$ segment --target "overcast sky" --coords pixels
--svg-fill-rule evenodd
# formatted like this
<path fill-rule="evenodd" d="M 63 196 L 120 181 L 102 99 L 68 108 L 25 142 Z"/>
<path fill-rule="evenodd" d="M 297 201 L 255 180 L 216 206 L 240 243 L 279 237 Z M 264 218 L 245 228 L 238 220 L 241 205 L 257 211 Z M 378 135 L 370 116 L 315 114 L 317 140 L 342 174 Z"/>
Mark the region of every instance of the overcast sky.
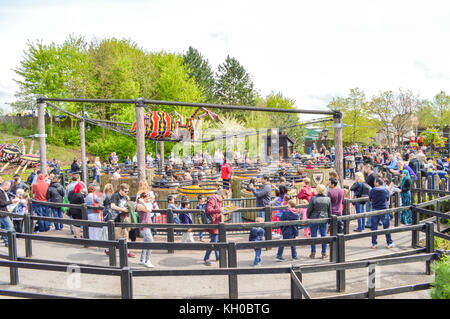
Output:
<path fill-rule="evenodd" d="M 122 1 L 115 0 L 63 1 L 0 0 L 0 37 L 2 45 L 0 52 L 0 107 L 13 100 L 13 94 L 18 88 L 13 79 L 17 77 L 12 69 L 18 67 L 28 40 L 61 43 L 70 34 L 85 36 L 88 41 L 94 38 L 128 38 L 149 51 L 185 52 L 190 45 L 199 50 L 215 69 L 229 55 L 236 58 L 248 71 L 261 95 L 266 96 L 273 90 L 294 99 L 298 108 L 323 110 L 333 97 L 348 95 L 350 88 L 360 87 L 369 98 L 382 90 L 410 89 L 423 98 L 431 98 L 442 89 L 450 94 L 450 58 L 449 54 L 450 2 L 446 1 L 286 1 L 207 0 L 201 1 L 140 0 Z"/>

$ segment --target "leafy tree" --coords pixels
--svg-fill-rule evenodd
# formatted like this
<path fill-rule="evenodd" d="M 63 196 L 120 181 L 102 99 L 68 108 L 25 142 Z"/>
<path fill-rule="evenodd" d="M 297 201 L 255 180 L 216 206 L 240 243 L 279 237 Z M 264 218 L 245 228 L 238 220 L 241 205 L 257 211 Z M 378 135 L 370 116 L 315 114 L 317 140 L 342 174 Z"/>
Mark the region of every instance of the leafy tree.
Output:
<path fill-rule="evenodd" d="M 399 93 L 395 94 L 391 91 L 381 92 L 379 96 L 374 96 L 368 105 L 368 111 L 371 116 L 379 125 L 385 129 L 388 137 L 388 144 L 390 144 L 391 132 L 397 139 L 397 145 L 401 145 L 405 135 L 409 131 L 413 128 L 412 122 L 417 111 L 422 104 L 422 101 L 409 90 L 405 91 L 399 90 Z"/>
<path fill-rule="evenodd" d="M 194 78 L 196 82 L 204 91 L 205 102 L 210 103 L 214 103 L 216 99 L 214 95 L 214 87 L 215 83 L 214 74 L 208 61 L 208 60 L 203 58 L 203 57 L 197 49 L 189 47 L 188 51 L 183 55 L 184 62 L 189 68 L 188 74 L 190 78 Z"/>
<path fill-rule="evenodd" d="M 374 122 L 368 117 L 368 103 L 366 100 L 365 93 L 358 88 L 350 89 L 350 94 L 346 97 L 338 97 L 333 99 L 328 106 L 331 110 L 338 109 L 343 113 L 342 123 L 349 125 L 342 129 L 343 140 L 344 144 L 353 144 L 358 142 L 362 142 L 368 144 L 372 142 L 371 138 L 376 135 L 377 129 Z M 328 127 L 330 131 L 330 135 L 334 135 L 334 131 Z M 323 124 L 326 126 L 331 126 L 328 124 Z"/>
<path fill-rule="evenodd" d="M 447 140 L 447 139 L 440 135 L 437 129 L 432 129 L 428 128 L 427 130 L 423 131 L 420 135 L 423 139 L 423 140 L 424 145 L 428 145 L 431 147 L 432 157 L 434 154 L 434 150 L 435 152 L 436 147 L 444 147 Z"/>
<path fill-rule="evenodd" d="M 256 94 L 254 89 L 254 85 L 249 74 L 245 69 L 238 61 L 237 59 L 227 56 L 223 64 L 220 64 L 216 73 L 215 95 L 219 103 L 227 105 L 255 105 L 255 100 Z M 244 117 L 244 111 L 233 111 L 233 114 L 241 121 Z"/>

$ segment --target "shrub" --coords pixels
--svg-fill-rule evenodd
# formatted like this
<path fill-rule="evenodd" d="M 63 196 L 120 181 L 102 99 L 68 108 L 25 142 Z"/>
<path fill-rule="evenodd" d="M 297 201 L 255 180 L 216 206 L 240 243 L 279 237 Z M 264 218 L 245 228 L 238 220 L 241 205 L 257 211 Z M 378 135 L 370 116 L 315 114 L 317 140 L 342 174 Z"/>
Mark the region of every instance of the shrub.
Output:
<path fill-rule="evenodd" d="M 445 255 L 440 261 L 432 263 L 432 269 L 435 273 L 435 281 L 431 284 L 433 288 L 432 288 L 430 292 L 431 299 L 450 299 L 450 255 Z"/>

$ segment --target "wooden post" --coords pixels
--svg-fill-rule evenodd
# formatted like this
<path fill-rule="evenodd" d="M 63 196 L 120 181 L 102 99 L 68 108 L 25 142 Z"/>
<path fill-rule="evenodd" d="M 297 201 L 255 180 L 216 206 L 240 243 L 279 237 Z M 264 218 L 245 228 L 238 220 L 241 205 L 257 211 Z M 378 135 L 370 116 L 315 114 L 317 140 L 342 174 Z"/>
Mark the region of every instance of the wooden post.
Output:
<path fill-rule="evenodd" d="M 272 220 L 272 210 L 270 206 L 266 206 L 264 211 L 265 213 L 265 221 L 267 222 L 271 222 Z M 266 240 L 272 240 L 272 229 L 271 227 L 268 227 L 264 228 L 265 232 L 265 236 Z M 271 248 L 272 247 L 267 247 L 266 250 L 270 250 Z"/>
<path fill-rule="evenodd" d="M 227 266 L 227 248 L 222 248 L 220 249 L 219 250 L 219 267 L 222 268 L 226 268 Z M 219 242 L 226 243 L 227 239 L 225 224 L 222 222 L 220 223 L 219 224 Z"/>
<path fill-rule="evenodd" d="M 173 224 L 174 222 L 173 214 L 172 209 L 168 209 L 167 212 L 166 217 L 168 225 L 169 224 Z M 167 228 L 167 242 L 174 242 L 174 230 L 173 228 L 169 228 L 168 230 Z M 174 253 L 174 250 L 168 250 L 168 253 Z"/>
<path fill-rule="evenodd" d="M 342 117 L 342 113 L 335 109 L 334 120 L 334 124 L 333 126 L 334 130 L 335 148 L 335 169 L 339 176 L 340 185 L 343 185 L 344 175 L 345 174 L 343 162 L 343 146 L 342 129 L 342 125 L 341 121 Z"/>
<path fill-rule="evenodd" d="M 33 229 L 32 225 L 33 225 L 31 218 L 31 210 L 29 210 L 30 214 L 25 214 L 24 217 L 24 229 L 26 234 L 33 234 Z M 26 239 L 25 240 L 25 251 L 26 257 L 31 257 L 32 255 L 32 240 L 28 238 Z"/>
<path fill-rule="evenodd" d="M 85 184 L 88 185 L 87 162 L 86 164 L 86 155 L 85 134 L 85 123 L 84 119 L 80 119 L 80 139 L 81 157 L 81 161 L 82 179 Z M 84 118 L 84 113 L 83 116 Z"/>
<path fill-rule="evenodd" d="M 115 247 L 111 247 L 110 249 L 109 247 L 109 262 L 110 266 L 114 266 L 114 268 L 117 264 L 116 249 Z M 108 240 L 111 241 L 115 241 L 115 226 L 113 221 L 109 219 L 108 224 Z"/>
<path fill-rule="evenodd" d="M 332 215 L 331 218 L 330 232 L 330 236 L 336 236 L 338 232 L 338 219 L 336 215 Z M 329 253 L 330 262 L 336 262 L 336 252 L 337 242 L 338 241 L 334 240 L 330 243 L 330 255 Z"/>
<path fill-rule="evenodd" d="M 8 241 L 8 246 L 9 260 L 12 261 L 18 261 L 17 246 L 16 232 L 14 231 L 10 231 L 7 233 Z M 18 268 L 14 267 L 10 267 L 10 284 L 13 285 L 18 285 L 19 283 L 19 277 Z"/>
<path fill-rule="evenodd" d="M 145 157 L 145 123 L 144 116 L 145 118 L 144 105 L 142 99 L 138 99 L 136 103 L 136 131 L 137 153 L 137 162 L 138 178 L 139 182 L 142 180 L 146 180 Z"/>
<path fill-rule="evenodd" d="M 419 221 L 419 215 L 416 208 L 416 205 L 412 205 L 411 209 L 412 213 L 412 225 L 418 225 Z M 412 245 L 411 243 L 412 248 L 416 248 L 417 245 L 418 247 L 419 237 L 419 232 L 414 230 L 414 231 L 410 232 L 412 233 Z"/>
<path fill-rule="evenodd" d="M 336 262 L 339 263 L 344 263 L 345 261 L 345 238 L 343 234 L 337 234 L 337 242 L 336 246 L 337 248 L 336 257 Z M 336 278 L 337 292 L 341 292 L 345 291 L 345 285 L 346 287 L 345 278 L 345 270 L 337 270 L 336 273 Z"/>
<path fill-rule="evenodd" d="M 133 299 L 132 286 L 132 280 L 133 276 L 132 275 L 132 271 L 130 267 L 127 266 L 122 268 L 121 275 L 121 295 L 122 299 Z"/>
<path fill-rule="evenodd" d="M 427 222 L 425 223 L 426 243 L 426 253 L 430 253 L 434 252 L 434 223 L 432 222 Z M 431 275 L 431 261 L 427 259 L 426 264 L 426 273 L 427 275 Z"/>
<path fill-rule="evenodd" d="M 233 241 L 228 244 L 228 268 L 237 268 L 237 254 L 236 245 Z M 238 279 L 237 275 L 228 275 L 229 287 L 229 295 L 230 299 L 237 299 L 238 297 Z"/>
<path fill-rule="evenodd" d="M 38 106 L 38 131 L 39 143 L 40 165 L 40 170 L 43 175 L 47 174 L 47 169 L 46 146 L 46 142 L 45 137 L 46 139 L 45 128 L 45 103 L 39 99 L 37 100 Z"/>

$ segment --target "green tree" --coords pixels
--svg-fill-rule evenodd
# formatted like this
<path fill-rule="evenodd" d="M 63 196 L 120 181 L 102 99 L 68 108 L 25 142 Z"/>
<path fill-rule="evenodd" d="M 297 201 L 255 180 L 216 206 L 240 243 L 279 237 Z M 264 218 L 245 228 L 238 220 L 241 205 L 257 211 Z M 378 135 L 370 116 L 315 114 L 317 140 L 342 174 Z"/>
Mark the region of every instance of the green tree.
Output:
<path fill-rule="evenodd" d="M 237 59 L 227 56 L 223 64 L 220 64 L 216 73 L 215 95 L 219 103 L 227 105 L 255 105 L 255 100 L 256 94 L 254 89 L 254 85 L 249 73 L 245 69 L 238 61 Z M 244 116 L 244 111 L 234 111 L 235 116 L 240 120 L 243 120 Z"/>
<path fill-rule="evenodd" d="M 376 135 L 377 129 L 374 125 L 376 125 L 370 119 L 368 115 L 368 103 L 366 100 L 365 93 L 358 88 L 350 89 L 350 94 L 346 97 L 336 97 L 330 102 L 328 106 L 331 110 L 338 109 L 342 112 L 343 116 L 342 119 L 342 123 L 349 125 L 343 128 L 342 132 L 344 145 L 345 144 L 363 143 L 368 144 L 372 142 L 372 137 Z M 330 134 L 331 136 L 335 131 L 327 127 L 331 130 Z"/>
<path fill-rule="evenodd" d="M 427 130 L 423 131 L 420 135 L 423 139 L 424 146 L 425 145 L 430 146 L 432 155 L 433 157 L 435 151 L 437 147 L 444 147 L 447 140 L 447 138 L 445 138 L 439 133 L 438 129 L 434 129 L 428 128 Z"/>
<path fill-rule="evenodd" d="M 183 55 L 184 62 L 189 68 L 188 74 L 190 78 L 194 78 L 197 84 L 203 89 L 205 100 L 205 102 L 210 103 L 214 103 L 216 100 L 214 94 L 214 87 L 215 83 L 214 74 L 208 60 L 204 58 L 196 48 L 189 47 L 188 51 Z"/>

